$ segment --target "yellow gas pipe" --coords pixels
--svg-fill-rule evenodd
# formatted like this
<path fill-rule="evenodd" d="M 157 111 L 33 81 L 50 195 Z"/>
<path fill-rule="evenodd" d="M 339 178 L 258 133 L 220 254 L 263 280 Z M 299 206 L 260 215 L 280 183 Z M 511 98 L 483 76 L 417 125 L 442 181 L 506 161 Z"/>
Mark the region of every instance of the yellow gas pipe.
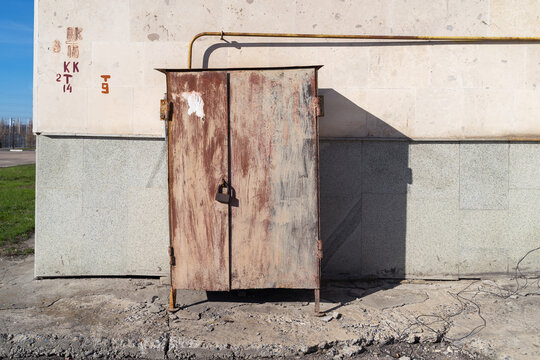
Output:
<path fill-rule="evenodd" d="M 348 35 L 326 34 L 299 34 L 277 33 L 260 33 L 238 32 L 202 32 L 194 36 L 190 42 L 188 52 L 188 68 L 192 69 L 192 51 L 194 42 L 199 38 L 207 36 L 219 36 L 222 40 L 224 36 L 231 37 L 263 37 L 286 38 L 309 38 L 332 39 L 367 40 L 414 40 L 437 41 L 460 42 L 540 42 L 540 37 L 486 37 L 464 36 L 419 36 L 397 35 Z"/>

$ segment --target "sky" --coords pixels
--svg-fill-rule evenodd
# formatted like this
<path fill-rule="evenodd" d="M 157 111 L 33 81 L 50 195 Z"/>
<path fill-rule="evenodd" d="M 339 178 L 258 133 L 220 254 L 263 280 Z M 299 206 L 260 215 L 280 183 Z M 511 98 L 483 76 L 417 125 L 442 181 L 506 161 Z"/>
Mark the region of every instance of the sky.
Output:
<path fill-rule="evenodd" d="M 15 117 L 28 118 L 32 116 L 32 93 L 33 61 L 33 0 L 0 0 L 0 113 L 0 117 Z"/>

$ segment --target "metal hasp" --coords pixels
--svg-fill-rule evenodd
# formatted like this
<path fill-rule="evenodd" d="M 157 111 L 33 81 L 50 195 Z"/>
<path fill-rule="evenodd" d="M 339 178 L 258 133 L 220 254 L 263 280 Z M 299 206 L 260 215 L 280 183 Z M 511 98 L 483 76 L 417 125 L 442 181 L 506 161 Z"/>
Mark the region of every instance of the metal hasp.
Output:
<path fill-rule="evenodd" d="M 167 99 L 164 99 L 160 100 L 160 119 L 163 120 L 168 121 L 170 118 L 170 105 Z"/>
<path fill-rule="evenodd" d="M 170 308 L 175 309 L 175 289 L 192 289 L 214 291 L 273 288 L 316 289 L 316 308 L 319 312 L 320 266 L 321 250 L 319 227 L 318 116 L 317 73 L 319 66 L 306 67 L 179 70 L 163 69 L 167 79 L 167 98 L 172 115 L 167 124 L 170 234 L 171 244 L 171 295 Z"/>

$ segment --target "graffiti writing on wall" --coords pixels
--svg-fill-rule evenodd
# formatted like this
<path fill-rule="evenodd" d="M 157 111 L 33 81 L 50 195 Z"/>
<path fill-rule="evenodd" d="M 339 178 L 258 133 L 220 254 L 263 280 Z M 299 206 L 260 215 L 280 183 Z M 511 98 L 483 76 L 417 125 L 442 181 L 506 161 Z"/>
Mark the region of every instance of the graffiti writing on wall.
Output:
<path fill-rule="evenodd" d="M 56 82 L 63 84 L 62 89 L 64 93 L 73 93 L 73 81 L 74 74 L 79 73 L 79 61 L 75 61 L 70 59 L 78 59 L 80 54 L 79 49 L 79 41 L 82 40 L 82 27 L 67 27 L 66 31 L 67 57 L 71 60 L 63 62 L 63 73 L 56 73 Z M 111 77 L 111 75 L 101 75 L 102 82 L 101 85 L 101 94 L 109 94 L 109 83 L 108 81 Z M 52 50 L 53 52 L 58 53 L 61 51 L 61 45 L 58 40 L 54 40 Z"/>
<path fill-rule="evenodd" d="M 110 79 L 111 76 L 109 75 L 101 75 L 101 77 L 103 80 L 102 84 L 102 89 L 101 93 L 104 94 L 108 94 L 109 92 L 109 83 L 107 83 L 107 80 Z"/>
<path fill-rule="evenodd" d="M 63 78 L 65 82 L 63 86 L 63 93 L 67 92 L 71 93 L 72 91 L 72 84 L 70 83 L 70 79 L 72 78 L 74 74 L 79 72 L 78 66 L 79 62 L 76 62 L 64 61 L 63 72 L 63 74 L 58 73 L 57 75 L 56 73 L 56 82 L 62 82 Z"/>
<path fill-rule="evenodd" d="M 78 58 L 79 56 L 79 46 L 78 41 L 83 39 L 82 38 L 82 28 L 78 27 L 68 27 L 67 30 L 67 38 L 66 43 L 68 46 L 68 58 Z"/>
<path fill-rule="evenodd" d="M 65 94 L 67 92 L 72 93 L 73 89 L 71 80 L 75 73 L 79 73 L 79 61 L 63 61 L 63 73 L 56 73 L 56 82 L 63 83 L 62 89 Z M 67 55 L 69 59 L 79 57 L 79 46 L 78 41 L 82 39 L 82 28 L 78 27 L 67 27 L 66 34 L 66 43 L 68 47 Z M 60 52 L 60 42 L 55 40 L 53 47 L 53 52 Z"/>
<path fill-rule="evenodd" d="M 61 51 L 61 45 L 60 41 L 56 40 L 54 40 L 52 50 L 53 52 L 58 53 Z"/>

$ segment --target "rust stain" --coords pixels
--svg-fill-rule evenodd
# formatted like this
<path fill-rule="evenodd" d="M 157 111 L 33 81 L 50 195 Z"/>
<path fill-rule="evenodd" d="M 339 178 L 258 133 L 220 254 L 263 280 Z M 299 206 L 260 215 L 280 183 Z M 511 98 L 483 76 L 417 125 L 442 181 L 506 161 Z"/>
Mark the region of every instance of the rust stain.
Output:
<path fill-rule="evenodd" d="M 54 40 L 53 42 L 52 51 L 55 53 L 59 53 L 61 50 L 61 44 L 59 40 Z"/>

